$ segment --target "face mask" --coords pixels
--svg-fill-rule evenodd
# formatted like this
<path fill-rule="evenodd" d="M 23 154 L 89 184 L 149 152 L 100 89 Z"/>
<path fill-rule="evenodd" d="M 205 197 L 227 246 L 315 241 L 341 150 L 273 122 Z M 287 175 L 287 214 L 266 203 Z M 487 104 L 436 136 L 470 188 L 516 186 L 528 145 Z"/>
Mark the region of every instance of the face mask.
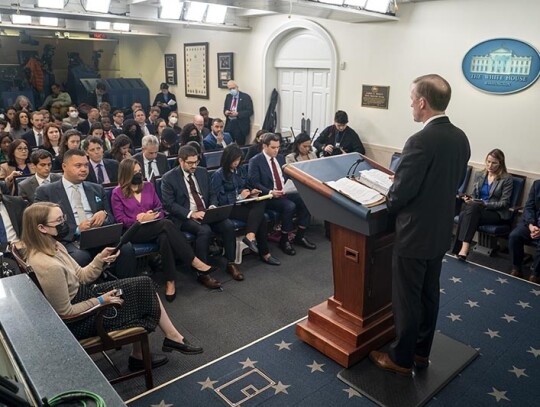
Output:
<path fill-rule="evenodd" d="M 236 89 L 232 89 L 231 88 L 230 93 L 232 96 L 236 96 L 238 94 L 238 90 Z"/>
<path fill-rule="evenodd" d="M 137 173 L 133 175 L 131 182 L 132 185 L 139 185 L 143 183 L 143 177 L 142 173 Z"/>
<path fill-rule="evenodd" d="M 69 234 L 69 227 L 67 223 L 68 222 L 63 222 L 63 223 L 56 225 L 55 228 L 57 232 L 57 235 L 53 237 L 57 240 L 60 241 L 64 238 Z"/>
<path fill-rule="evenodd" d="M 69 111 L 69 116 L 72 118 L 77 118 L 79 114 L 77 111 L 71 111 L 70 113 Z"/>
<path fill-rule="evenodd" d="M 178 120 L 176 117 L 171 117 L 169 120 L 170 123 L 174 125 L 175 124 L 179 121 Z"/>

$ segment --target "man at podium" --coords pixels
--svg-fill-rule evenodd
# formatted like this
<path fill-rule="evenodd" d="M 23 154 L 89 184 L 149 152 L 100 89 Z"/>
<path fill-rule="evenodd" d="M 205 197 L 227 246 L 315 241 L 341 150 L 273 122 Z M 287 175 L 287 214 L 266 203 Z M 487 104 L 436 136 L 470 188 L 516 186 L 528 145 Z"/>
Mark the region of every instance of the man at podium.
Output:
<path fill-rule="evenodd" d="M 401 160 L 396 170 L 394 182 L 388 194 L 387 205 L 389 213 L 395 214 L 395 240 L 392 264 L 392 301 L 397 338 L 391 345 L 388 353 L 374 351 L 369 354 L 371 359 L 379 368 L 410 377 L 413 365 L 418 369 L 428 367 L 439 307 L 439 280 L 443 257 L 450 244 L 453 221 L 456 190 L 464 178 L 470 151 L 468 139 L 463 131 L 451 124 L 445 112 L 451 98 L 451 88 L 448 82 L 438 75 L 432 74 L 415 79 L 411 87 L 411 103 L 414 121 L 424 123 L 424 128 L 409 138 L 404 147 Z"/>

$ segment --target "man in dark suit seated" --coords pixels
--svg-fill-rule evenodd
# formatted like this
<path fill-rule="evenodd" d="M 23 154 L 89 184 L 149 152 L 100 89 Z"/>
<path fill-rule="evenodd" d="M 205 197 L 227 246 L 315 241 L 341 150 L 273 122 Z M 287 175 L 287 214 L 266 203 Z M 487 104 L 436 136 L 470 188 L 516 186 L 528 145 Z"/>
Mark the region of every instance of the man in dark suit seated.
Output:
<path fill-rule="evenodd" d="M 105 191 L 101 185 L 85 181 L 88 175 L 89 163 L 84 151 L 74 149 L 65 152 L 62 167 L 65 173 L 60 181 L 40 186 L 36 191 L 35 202 L 51 202 L 59 204 L 66 217 L 66 221 L 69 227 L 69 233 L 61 242 L 66 248 L 71 256 L 82 266 L 89 264 L 101 248 L 86 250 L 80 250 L 78 241 L 81 232 L 91 228 L 114 224 L 115 220 L 112 214 L 109 200 Z M 129 242 L 120 249 L 120 255 L 113 266 L 117 277 L 124 278 L 133 276 L 136 269 L 136 258 L 132 247 Z"/>
<path fill-rule="evenodd" d="M 198 114 L 193 116 L 193 123 L 197 128 L 201 134 L 202 138 L 206 137 L 210 132 L 211 122 L 208 129 L 207 127 L 206 129 L 205 124 L 204 118 L 202 115 Z"/>
<path fill-rule="evenodd" d="M 31 150 L 43 144 L 43 130 L 45 122 L 43 113 L 39 111 L 35 111 L 30 114 L 30 120 L 32 125 L 32 129 L 21 136 L 28 144 L 29 149 Z"/>
<path fill-rule="evenodd" d="M 225 256 L 228 262 L 227 271 L 235 280 L 240 281 L 245 279 L 234 262 L 236 257 L 236 241 L 234 225 L 229 219 L 209 224 L 201 224 L 206 209 L 218 205 L 217 197 L 211 187 L 206 169 L 198 166 L 199 160 L 197 152 L 192 146 L 182 146 L 178 153 L 179 166 L 166 173 L 162 179 L 162 192 L 164 208 L 168 211 L 174 222 L 178 224 L 181 230 L 191 233 L 196 236 L 195 250 L 196 256 L 204 262 L 208 264 L 208 254 L 212 231 L 222 236 L 225 252 Z M 207 275 L 199 274 L 198 281 L 208 288 L 214 289 L 222 287 L 219 281 Z"/>
<path fill-rule="evenodd" d="M 19 268 L 16 262 L 6 250 L 9 243 L 16 242 L 20 240 L 22 229 L 22 221 L 23 213 L 28 203 L 20 197 L 5 195 L 0 192 L 0 251 L 4 253 L 4 261 L 8 264 L 8 268 L 16 273 L 19 273 Z M 2 269 L 0 266 L 0 279 L 2 276 Z"/>
<path fill-rule="evenodd" d="M 211 132 L 203 139 L 204 147 L 206 151 L 218 149 L 222 149 L 234 142 L 230 134 L 223 132 L 224 124 L 223 120 L 219 118 L 215 118 L 212 123 Z"/>
<path fill-rule="evenodd" d="M 96 108 L 102 103 L 105 102 L 111 103 L 109 95 L 107 92 L 107 86 L 105 82 L 99 81 L 96 85 L 95 90 L 89 95 L 88 100 L 88 104 Z"/>
<path fill-rule="evenodd" d="M 62 174 L 51 173 L 53 155 L 47 150 L 40 149 L 33 152 L 30 157 L 30 161 L 35 167 L 35 175 L 28 177 L 18 185 L 18 195 L 27 201 L 31 204 L 34 202 L 34 195 L 36 190 L 40 185 L 58 181 L 62 178 Z"/>
<path fill-rule="evenodd" d="M 522 218 L 520 222 L 510 234 L 508 244 L 512 259 L 512 266 L 511 275 L 523 278 L 522 267 L 524 256 L 524 244 L 534 245 L 536 251 L 533 262 L 532 271 L 529 277 L 529 281 L 537 284 L 540 280 L 540 180 L 536 180 L 531 187 L 523 212 Z"/>
<path fill-rule="evenodd" d="M 87 115 L 87 120 L 86 120 L 82 122 L 77 125 L 77 130 L 79 131 L 85 136 L 89 134 L 91 126 L 95 123 L 99 121 L 99 111 L 97 108 L 94 108 L 90 109 Z"/>
<path fill-rule="evenodd" d="M 281 214 L 282 220 L 280 247 L 285 254 L 290 255 L 295 255 L 296 251 L 289 240 L 289 233 L 294 230 L 293 218 L 296 213 L 298 218 L 296 235 L 294 241 L 294 243 L 312 250 L 316 249 L 316 245 L 309 241 L 305 236 L 306 229 L 309 225 L 311 216 L 301 197 L 298 193 L 284 194 L 283 188 L 288 178 L 280 169 L 285 163 L 285 158 L 278 154 L 280 146 L 280 137 L 273 133 L 266 133 L 263 139 L 263 150 L 249 160 L 248 174 L 249 182 L 252 187 L 261 190 L 263 195 L 272 193 L 273 198 L 267 201 L 267 209 L 275 210 Z"/>
<path fill-rule="evenodd" d="M 89 161 L 89 172 L 86 181 L 101 184 L 109 184 L 111 183 L 116 184 L 118 180 L 118 172 L 119 164 L 117 160 L 103 158 L 104 154 L 103 143 L 102 139 L 96 136 L 91 136 L 85 140 L 84 146 L 84 150 L 88 157 Z"/>
<path fill-rule="evenodd" d="M 153 178 L 163 176 L 169 169 L 167 158 L 165 154 L 158 152 L 159 148 L 159 141 L 156 136 L 150 135 L 142 137 L 142 147 L 141 151 L 133 156 L 139 163 L 143 172 L 145 179 L 149 181 Z"/>

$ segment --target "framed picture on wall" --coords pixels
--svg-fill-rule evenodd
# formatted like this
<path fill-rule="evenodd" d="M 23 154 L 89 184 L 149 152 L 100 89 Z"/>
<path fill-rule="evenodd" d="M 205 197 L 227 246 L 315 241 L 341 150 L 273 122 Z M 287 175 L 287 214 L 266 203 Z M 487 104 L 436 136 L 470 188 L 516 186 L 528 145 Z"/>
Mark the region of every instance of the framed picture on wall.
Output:
<path fill-rule="evenodd" d="M 165 82 L 170 85 L 177 85 L 177 63 L 176 54 L 165 54 L 164 59 L 165 57 Z"/>
<path fill-rule="evenodd" d="M 208 84 L 208 51 L 209 43 L 186 43 L 184 46 L 184 53 L 185 97 L 192 97 L 208 99 L 209 97 Z"/>
<path fill-rule="evenodd" d="M 233 59 L 233 55 L 232 51 L 227 53 L 217 53 L 218 79 L 218 88 L 227 88 L 227 81 L 234 79 Z"/>

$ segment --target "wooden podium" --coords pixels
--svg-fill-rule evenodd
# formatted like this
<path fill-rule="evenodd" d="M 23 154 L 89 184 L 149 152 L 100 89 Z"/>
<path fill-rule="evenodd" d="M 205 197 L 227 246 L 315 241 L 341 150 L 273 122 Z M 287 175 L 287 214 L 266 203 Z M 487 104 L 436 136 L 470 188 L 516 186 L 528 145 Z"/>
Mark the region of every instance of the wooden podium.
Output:
<path fill-rule="evenodd" d="M 300 194 L 313 216 L 329 222 L 331 226 L 332 256 L 334 295 L 324 302 L 311 308 L 307 319 L 297 325 L 296 333 L 302 340 L 345 367 L 349 367 L 365 357 L 369 352 L 382 346 L 395 336 L 391 306 L 391 266 L 394 235 L 387 214 L 386 205 L 382 204 L 368 209 L 326 186 L 323 182 L 336 180 L 345 176 L 360 158 L 364 160 L 358 164 L 358 170 L 376 168 L 388 173 L 393 173 L 358 153 L 349 154 L 290 164 L 284 167 L 284 172 L 293 179 Z"/>

